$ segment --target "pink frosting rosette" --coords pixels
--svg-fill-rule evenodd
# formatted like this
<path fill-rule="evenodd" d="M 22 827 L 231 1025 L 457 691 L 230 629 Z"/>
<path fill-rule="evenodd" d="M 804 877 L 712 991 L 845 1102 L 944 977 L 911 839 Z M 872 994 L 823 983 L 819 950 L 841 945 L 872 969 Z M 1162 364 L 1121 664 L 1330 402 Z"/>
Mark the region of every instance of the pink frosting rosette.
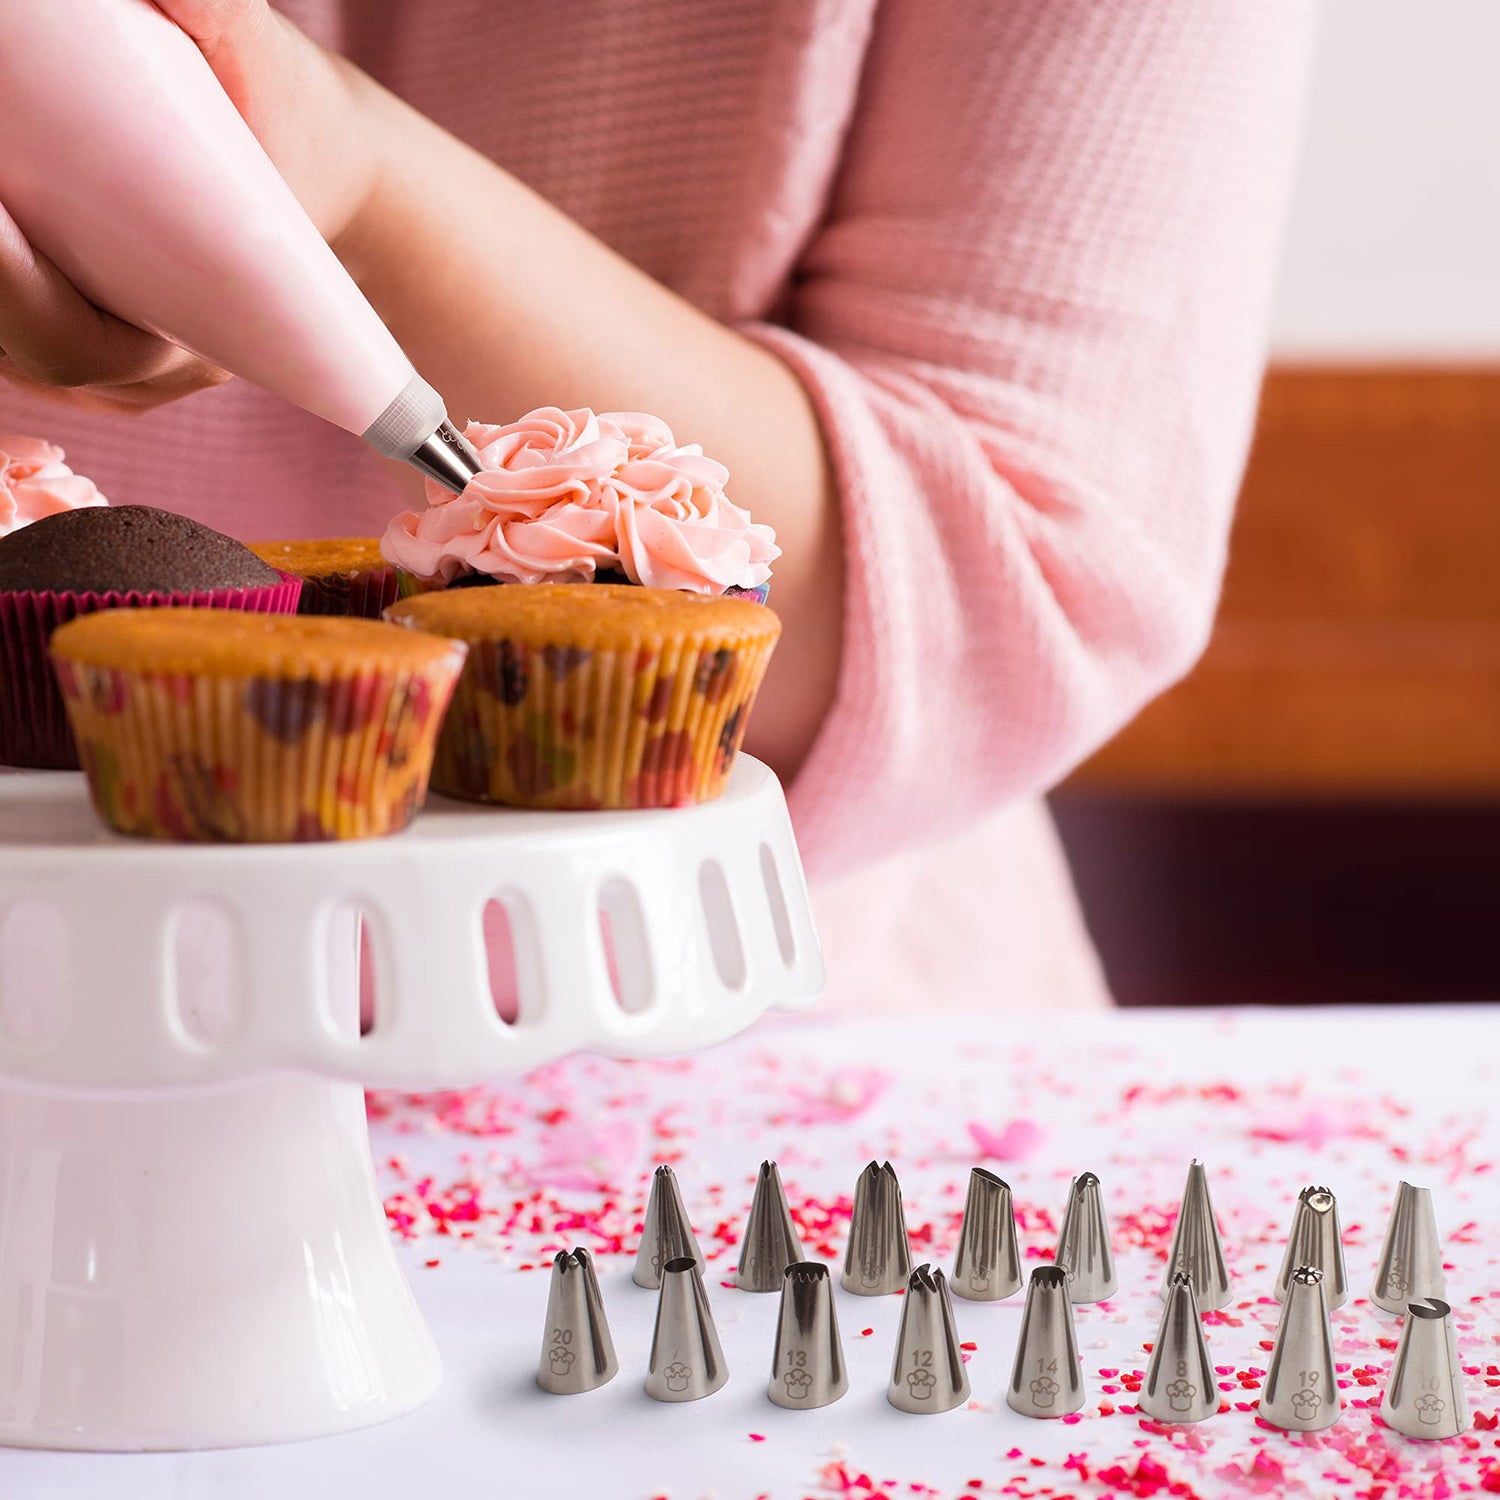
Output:
<path fill-rule="evenodd" d="M 619 571 L 635 583 L 718 595 L 730 587 L 753 589 L 769 579 L 769 565 L 779 554 L 771 528 L 756 524 L 723 494 L 729 472 L 694 445 L 678 445 L 666 423 L 644 414 L 539 408 L 513 423 L 496 426 L 471 422 L 465 430 L 484 466 L 457 497 L 430 483 L 426 511 L 401 513 L 391 522 L 382 540 L 382 552 L 396 567 L 424 582 L 446 585 L 470 573 L 514 583 L 587 582 L 603 570 Z"/>
<path fill-rule="evenodd" d="M 46 440 L 18 435 L 0 437 L 0 537 L 38 520 L 64 511 L 106 505 L 107 501 L 90 479 L 76 473 L 66 464 L 64 450 Z"/>
<path fill-rule="evenodd" d="M 431 483 L 424 513 L 405 512 L 392 520 L 382 540 L 382 553 L 397 567 L 421 579 L 448 584 L 464 573 L 480 573 L 511 583 L 589 581 L 598 567 L 614 565 L 613 522 L 597 503 L 600 484 L 627 455 L 623 438 L 603 432 L 598 418 L 588 409 L 539 408 L 516 422 L 499 426 L 469 423 L 465 434 L 478 451 L 483 467 L 458 497 Z"/>
<path fill-rule="evenodd" d="M 750 589 L 769 581 L 771 563 L 781 554 L 771 527 L 752 522 L 748 513 L 728 500 L 723 489 L 729 478 L 728 468 L 704 455 L 699 444 L 677 445 L 669 428 L 657 418 L 635 413 L 609 413 L 599 420 L 622 433 L 628 445 L 628 457 L 603 484 L 606 503 L 614 513 L 618 566 L 634 584 L 719 595 L 731 587 Z"/>

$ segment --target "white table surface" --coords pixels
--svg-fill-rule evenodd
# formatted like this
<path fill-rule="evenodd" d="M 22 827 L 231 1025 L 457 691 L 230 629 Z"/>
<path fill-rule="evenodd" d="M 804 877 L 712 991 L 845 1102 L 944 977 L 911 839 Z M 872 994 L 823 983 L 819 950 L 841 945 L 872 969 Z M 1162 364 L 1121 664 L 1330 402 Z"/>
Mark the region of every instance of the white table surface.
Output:
<path fill-rule="evenodd" d="M 1190 1484 L 1192 1494 L 1367 1495 L 1378 1478 L 1388 1495 L 1435 1496 L 1499 1473 L 1500 1292 L 1500 1009 L 1430 1009 L 1117 1015 L 1076 1021 L 772 1021 L 708 1055 L 676 1062 L 573 1061 L 470 1095 L 375 1099 L 374 1146 L 396 1233 L 416 1213 L 400 1249 L 447 1364 L 446 1386 L 423 1411 L 362 1433 L 280 1448 L 122 1457 L 0 1451 L 2 1500 L 43 1498 L 400 1496 L 818 1497 L 1169 1494 L 1165 1481 Z M 777 1299 L 725 1288 L 758 1161 L 778 1158 L 794 1205 L 810 1222 L 809 1253 L 841 1254 L 853 1181 L 868 1158 L 890 1156 L 902 1180 L 916 1259 L 949 1265 L 968 1169 L 981 1161 L 968 1125 L 997 1133 L 1018 1120 L 1038 1126 L 1039 1140 L 1023 1125 L 987 1163 L 1014 1185 L 1031 1264 L 1049 1253 L 1071 1173 L 1098 1172 L 1114 1229 L 1122 1294 L 1076 1318 L 1090 1400 L 1075 1422 L 1026 1421 L 1003 1404 L 1022 1303 L 955 1304 L 961 1337 L 972 1342 L 970 1406 L 933 1418 L 890 1409 L 884 1393 L 900 1299 L 836 1296 L 852 1386 L 844 1401 L 815 1412 L 784 1412 L 765 1399 Z M 1339 1194 L 1353 1295 L 1367 1292 L 1395 1184 L 1401 1176 L 1433 1188 L 1476 1428 L 1449 1444 L 1414 1444 L 1373 1421 L 1398 1324 L 1359 1299 L 1334 1315 L 1347 1409 L 1339 1426 L 1304 1441 L 1257 1425 L 1249 1409 L 1277 1312 L 1268 1296 L 1298 1189 L 1324 1181 Z M 657 1405 L 641 1391 L 655 1298 L 630 1283 L 630 1254 L 602 1254 L 599 1268 L 622 1371 L 609 1387 L 579 1398 L 551 1398 L 534 1387 L 551 1253 L 572 1243 L 634 1246 L 652 1161 L 672 1158 L 711 1268 L 707 1282 L 731 1372 L 727 1387 L 701 1404 Z M 1190 1156 L 1207 1163 L 1237 1298 L 1207 1333 L 1232 1409 L 1195 1428 L 1143 1429 L 1117 1376 L 1144 1369 L 1171 1218 Z M 548 1180 L 587 1180 L 601 1154 L 618 1196 Z"/>

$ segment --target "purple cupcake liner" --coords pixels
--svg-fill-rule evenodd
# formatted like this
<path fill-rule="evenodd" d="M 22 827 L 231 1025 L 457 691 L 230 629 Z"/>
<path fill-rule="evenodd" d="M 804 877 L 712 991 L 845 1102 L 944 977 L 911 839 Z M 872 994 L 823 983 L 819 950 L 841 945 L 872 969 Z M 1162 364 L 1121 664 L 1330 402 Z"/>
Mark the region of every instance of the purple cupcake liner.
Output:
<path fill-rule="evenodd" d="M 116 608 L 184 607 L 234 609 L 258 613 L 295 614 L 303 582 L 295 576 L 278 570 L 281 583 L 251 588 L 162 592 L 118 591 L 97 592 L 37 591 L 0 591 L 0 764 L 39 769 L 79 770 L 79 759 L 48 651 L 54 629 L 78 616 Z"/>

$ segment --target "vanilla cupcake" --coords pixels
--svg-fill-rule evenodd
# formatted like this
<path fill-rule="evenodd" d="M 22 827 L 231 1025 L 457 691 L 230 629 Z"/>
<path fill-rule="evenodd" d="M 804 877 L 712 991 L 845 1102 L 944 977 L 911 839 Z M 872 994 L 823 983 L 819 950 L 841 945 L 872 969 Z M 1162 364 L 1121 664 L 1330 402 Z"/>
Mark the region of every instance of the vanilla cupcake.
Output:
<path fill-rule="evenodd" d="M 466 654 L 463 644 L 370 621 L 163 608 L 115 610 L 74 620 L 54 632 L 52 655 L 96 808 L 108 825 L 125 834 L 186 841 L 295 842 L 364 838 L 396 832 L 408 823 L 425 795 L 440 720 Z"/>
<path fill-rule="evenodd" d="M 747 600 L 636 586 L 540 584 L 528 587 L 449 589 L 404 600 L 386 612 L 392 622 L 464 642 L 470 652 L 441 735 L 434 765 L 433 789 L 455 797 L 532 808 L 579 809 L 671 807 L 710 800 L 723 791 L 781 626 L 773 611 Z"/>
<path fill-rule="evenodd" d="M 332 615 L 379 620 L 384 609 L 398 597 L 397 574 L 381 553 L 379 540 L 372 537 L 357 537 L 248 543 L 250 551 L 267 563 L 304 581 L 297 612 L 307 615 Z"/>

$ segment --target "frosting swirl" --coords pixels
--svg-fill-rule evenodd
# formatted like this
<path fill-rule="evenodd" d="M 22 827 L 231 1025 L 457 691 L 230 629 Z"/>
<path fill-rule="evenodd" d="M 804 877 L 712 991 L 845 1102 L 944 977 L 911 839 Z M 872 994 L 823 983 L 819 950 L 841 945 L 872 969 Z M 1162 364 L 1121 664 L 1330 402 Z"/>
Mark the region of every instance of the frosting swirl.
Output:
<path fill-rule="evenodd" d="M 66 463 L 64 449 L 42 439 L 16 435 L 0 437 L 0 536 L 9 534 L 37 520 L 64 511 L 106 505 L 107 501 L 90 479 L 75 473 Z"/>
<path fill-rule="evenodd" d="M 748 513 L 728 500 L 723 489 L 730 476 L 726 467 L 704 455 L 699 444 L 677 445 L 667 424 L 642 414 L 613 412 L 602 419 L 622 433 L 628 445 L 628 457 L 603 484 L 607 504 L 614 514 L 619 566 L 632 582 L 649 586 L 718 594 L 730 587 L 752 588 L 769 580 L 769 565 L 780 553 L 771 527 L 752 522 Z"/>
<path fill-rule="evenodd" d="M 694 445 L 678 445 L 666 423 L 645 414 L 567 411 L 548 406 L 501 427 L 471 422 L 465 429 L 484 465 L 458 497 L 430 483 L 424 513 L 404 512 L 393 519 L 382 540 L 382 551 L 392 563 L 426 582 L 450 583 L 466 572 L 518 583 L 590 581 L 599 570 L 620 570 L 634 583 L 717 595 L 732 586 L 751 588 L 765 582 L 778 552 L 771 527 L 755 523 L 723 493 L 729 472 Z"/>

